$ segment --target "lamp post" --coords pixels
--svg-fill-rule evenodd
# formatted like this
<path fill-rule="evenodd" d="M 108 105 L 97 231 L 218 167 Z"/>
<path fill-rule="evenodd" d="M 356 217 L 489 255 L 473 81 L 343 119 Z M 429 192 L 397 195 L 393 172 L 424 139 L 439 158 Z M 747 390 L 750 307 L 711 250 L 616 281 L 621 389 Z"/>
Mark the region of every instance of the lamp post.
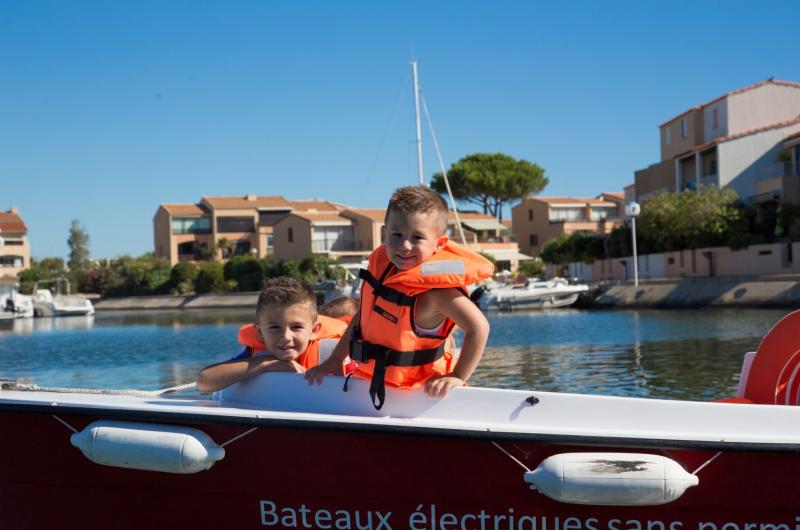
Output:
<path fill-rule="evenodd" d="M 625 210 L 626 216 L 631 219 L 632 227 L 633 266 L 634 274 L 634 285 L 638 288 L 638 263 L 636 237 L 636 223 L 635 221 L 641 210 L 640 206 L 636 201 L 631 201 L 626 204 Z"/>

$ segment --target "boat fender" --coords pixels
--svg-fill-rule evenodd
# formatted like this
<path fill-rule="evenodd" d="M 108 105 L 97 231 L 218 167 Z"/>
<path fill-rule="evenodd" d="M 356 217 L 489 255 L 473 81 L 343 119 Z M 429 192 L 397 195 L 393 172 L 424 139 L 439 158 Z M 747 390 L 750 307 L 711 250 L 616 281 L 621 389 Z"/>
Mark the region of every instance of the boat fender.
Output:
<path fill-rule="evenodd" d="M 225 449 L 218 445 L 205 433 L 193 428 L 169 425 L 102 420 L 93 422 L 84 429 L 71 435 L 71 443 L 82 451 L 87 458 L 95 463 L 110 466 L 151 471 L 182 474 L 190 474 L 209 469 L 215 462 L 225 457 Z"/>
<path fill-rule="evenodd" d="M 551 456 L 541 462 L 535 470 L 525 473 L 524 480 L 549 498 L 566 503 L 591 505 L 636 506 L 661 505 L 677 500 L 689 487 L 696 486 L 699 481 L 697 476 L 687 473 L 680 464 L 669 458 L 657 455 L 632 453 L 564 453 Z"/>

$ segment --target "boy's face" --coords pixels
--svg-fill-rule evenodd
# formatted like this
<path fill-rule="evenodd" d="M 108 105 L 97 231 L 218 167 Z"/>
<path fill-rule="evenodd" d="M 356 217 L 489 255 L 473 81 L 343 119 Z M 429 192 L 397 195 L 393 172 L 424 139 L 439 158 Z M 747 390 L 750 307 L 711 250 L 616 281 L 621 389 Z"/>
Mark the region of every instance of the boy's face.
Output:
<path fill-rule="evenodd" d="M 286 361 L 295 360 L 306 351 L 310 342 L 316 338 L 321 327 L 321 323 L 315 322 L 314 314 L 308 302 L 285 306 L 267 305 L 259 311 L 256 327 L 265 345 L 266 351 L 278 359 Z"/>
<path fill-rule="evenodd" d="M 446 244 L 448 237 L 442 233 L 439 217 L 434 213 L 420 213 L 408 214 L 394 210 L 390 210 L 387 217 L 385 231 L 386 250 L 389 260 L 400 270 L 408 270 L 418 265 L 429 258 Z"/>

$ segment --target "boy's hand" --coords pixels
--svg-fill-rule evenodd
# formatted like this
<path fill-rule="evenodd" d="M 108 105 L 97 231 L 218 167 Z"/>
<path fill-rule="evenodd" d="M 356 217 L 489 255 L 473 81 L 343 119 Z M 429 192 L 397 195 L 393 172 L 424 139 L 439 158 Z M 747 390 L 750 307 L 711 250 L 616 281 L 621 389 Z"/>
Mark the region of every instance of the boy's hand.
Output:
<path fill-rule="evenodd" d="M 320 384 L 326 375 L 337 372 L 337 366 L 340 366 L 340 362 L 332 356 L 331 356 L 322 363 L 315 367 L 308 369 L 305 373 L 305 379 L 311 385 L 316 384 Z"/>
<path fill-rule="evenodd" d="M 425 393 L 432 397 L 437 397 L 437 398 L 446 396 L 449 389 L 466 385 L 465 381 L 459 377 L 451 373 L 429 379 L 425 387 Z"/>

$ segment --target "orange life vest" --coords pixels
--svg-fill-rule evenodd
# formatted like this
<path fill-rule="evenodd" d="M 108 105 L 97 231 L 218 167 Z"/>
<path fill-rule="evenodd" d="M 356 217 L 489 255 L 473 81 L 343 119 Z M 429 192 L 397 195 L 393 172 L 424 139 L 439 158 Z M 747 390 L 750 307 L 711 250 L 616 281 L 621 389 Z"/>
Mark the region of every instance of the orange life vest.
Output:
<path fill-rule="evenodd" d="M 347 324 L 338 319 L 327 317 L 319 314 L 317 318 L 322 325 L 318 335 L 317 339 L 310 341 L 306 351 L 295 361 L 307 369 L 319 365 L 319 352 L 320 340 L 329 339 L 337 339 L 341 338 L 347 328 Z M 239 343 L 249 348 L 251 357 L 264 350 L 265 346 L 264 342 L 260 339 L 258 332 L 254 324 L 246 324 L 241 327 L 238 334 L 238 339 Z"/>
<path fill-rule="evenodd" d="M 385 385 L 403 389 L 421 388 L 429 378 L 452 372 L 453 352 L 446 352 L 446 343 L 456 324 L 451 320 L 446 318 L 438 335 L 416 335 L 414 323 L 414 311 L 419 295 L 431 289 L 456 288 L 466 291 L 467 286 L 490 276 L 494 269 L 490 262 L 475 252 L 449 241 L 443 248 L 424 262 L 410 269 L 399 271 L 389 260 L 383 245 L 370 254 L 368 268 L 360 271 L 359 276 L 363 280 L 361 292 L 360 321 L 353 329 L 350 344 L 350 357 L 359 362 L 353 376 L 371 380 L 370 395 L 376 408 L 380 410 L 385 399 Z"/>

